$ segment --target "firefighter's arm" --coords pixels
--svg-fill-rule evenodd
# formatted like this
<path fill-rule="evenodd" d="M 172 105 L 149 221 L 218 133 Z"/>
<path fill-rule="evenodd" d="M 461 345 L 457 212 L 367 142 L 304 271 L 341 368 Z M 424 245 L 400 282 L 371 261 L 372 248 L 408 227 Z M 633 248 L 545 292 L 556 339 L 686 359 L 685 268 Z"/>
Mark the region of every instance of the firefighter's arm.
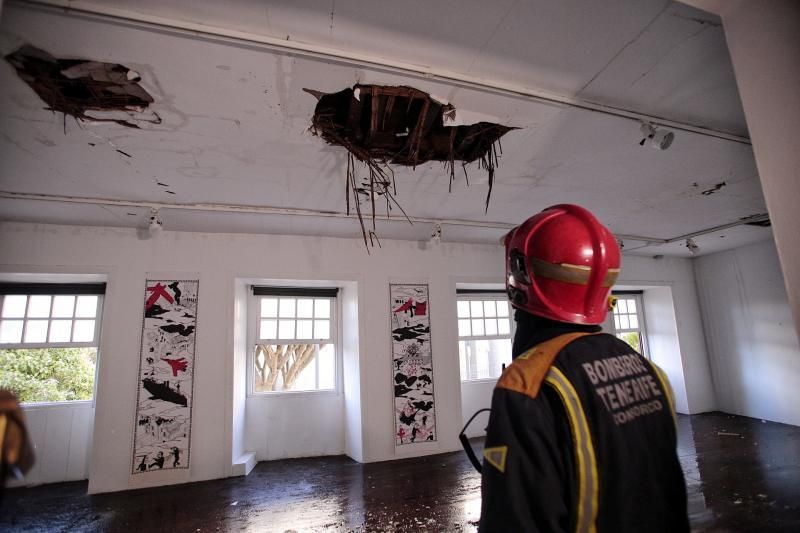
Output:
<path fill-rule="evenodd" d="M 542 390 L 535 399 L 518 392 L 497 388 L 494 393 L 484 452 L 482 484 L 482 509 L 480 525 L 480 532 L 509 531 L 548 532 L 566 531 L 571 524 L 570 510 L 574 467 L 569 455 L 569 431 L 560 401 L 554 401 L 549 392 Z"/>

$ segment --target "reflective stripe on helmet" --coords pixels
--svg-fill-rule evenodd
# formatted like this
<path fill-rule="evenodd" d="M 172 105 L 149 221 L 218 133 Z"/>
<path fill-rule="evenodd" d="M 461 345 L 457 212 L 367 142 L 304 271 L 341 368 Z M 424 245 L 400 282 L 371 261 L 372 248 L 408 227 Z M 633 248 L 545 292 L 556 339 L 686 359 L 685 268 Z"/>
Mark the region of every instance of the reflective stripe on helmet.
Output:
<path fill-rule="evenodd" d="M 596 521 L 598 506 L 599 478 L 594 448 L 588 424 L 579 398 L 572 384 L 557 367 L 552 366 L 545 380 L 558 393 L 567 412 L 574 443 L 574 449 L 576 457 L 578 484 L 577 507 L 575 531 L 581 533 L 596 533 Z"/>
<path fill-rule="evenodd" d="M 591 275 L 591 268 L 587 266 L 577 265 L 566 263 L 557 264 L 548 262 L 534 257 L 529 258 L 531 269 L 535 276 L 541 277 L 578 285 L 587 285 Z M 620 273 L 620 268 L 609 268 L 603 280 L 602 287 L 612 287 Z"/>

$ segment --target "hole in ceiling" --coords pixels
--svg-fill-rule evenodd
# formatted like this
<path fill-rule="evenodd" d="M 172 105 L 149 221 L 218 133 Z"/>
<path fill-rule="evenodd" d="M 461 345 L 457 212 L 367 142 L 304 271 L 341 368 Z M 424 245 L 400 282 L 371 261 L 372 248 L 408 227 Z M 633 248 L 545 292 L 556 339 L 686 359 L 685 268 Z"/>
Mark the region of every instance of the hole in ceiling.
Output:
<path fill-rule="evenodd" d="M 745 222 L 745 225 L 757 227 L 771 227 L 771 220 L 768 218 L 764 220 Z"/>
<path fill-rule="evenodd" d="M 146 113 L 147 108 L 155 100 L 139 84 L 141 78 L 138 73 L 122 65 L 82 59 L 59 59 L 42 50 L 29 45 L 25 45 L 4 57 L 16 70 L 20 78 L 27 83 L 48 106 L 49 110 L 69 115 L 78 120 L 98 122 L 111 122 L 131 128 L 140 128 L 135 122 L 161 123 L 160 117 L 152 111 Z"/>
<path fill-rule="evenodd" d="M 717 192 L 727 185 L 727 183 L 723 181 L 723 182 L 718 183 L 711 188 L 703 191 L 701 193 L 702 195 L 707 196 L 711 195 Z"/>
<path fill-rule="evenodd" d="M 485 209 L 488 210 L 495 172 L 502 149 L 499 141 L 504 134 L 516 128 L 488 122 L 479 122 L 471 125 L 445 126 L 443 121 L 455 119 L 455 107 L 438 102 L 427 93 L 410 87 L 398 86 L 359 85 L 334 93 L 326 93 L 309 89 L 303 89 L 318 99 L 313 116 L 311 131 L 330 144 L 345 147 L 349 152 L 347 170 L 347 211 L 350 212 L 350 198 L 352 194 L 365 241 L 374 235 L 375 223 L 375 199 L 379 197 L 386 202 L 387 215 L 393 204 L 406 214 L 394 198 L 396 187 L 393 171 L 389 165 L 415 166 L 431 161 L 443 162 L 449 173 L 451 188 L 455 175 L 455 161 L 460 160 L 466 177 L 466 165 L 475 161 L 488 172 L 488 189 Z M 359 205 L 364 199 L 371 203 L 372 230 L 367 233 Z M 369 171 L 369 179 L 360 184 L 355 175 L 355 159 L 364 163 Z"/>

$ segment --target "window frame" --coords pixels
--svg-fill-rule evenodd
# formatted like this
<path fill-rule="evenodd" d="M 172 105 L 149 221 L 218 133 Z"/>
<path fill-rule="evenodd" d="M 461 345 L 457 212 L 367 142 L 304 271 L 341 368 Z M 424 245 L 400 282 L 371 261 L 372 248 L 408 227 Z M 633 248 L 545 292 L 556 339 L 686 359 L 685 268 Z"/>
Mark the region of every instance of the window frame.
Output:
<path fill-rule="evenodd" d="M 339 318 L 341 314 L 341 298 L 339 294 L 332 296 L 317 296 L 309 295 L 315 292 L 315 287 L 265 287 L 258 285 L 249 285 L 247 313 L 247 398 L 266 398 L 297 397 L 305 395 L 340 395 L 342 387 L 341 385 L 342 375 L 341 324 Z M 273 298 L 315 299 L 331 299 L 330 336 L 323 344 L 332 344 L 334 349 L 334 387 L 330 389 L 318 389 L 263 391 L 259 392 L 255 390 L 255 381 L 257 377 L 255 369 L 255 347 L 257 343 L 270 344 L 290 344 L 298 339 L 263 339 L 259 337 L 260 305 L 261 298 Z M 254 288 L 274 289 L 275 295 L 257 294 L 253 293 Z M 315 356 L 316 374 L 316 381 L 319 382 L 319 358 Z M 322 344 L 316 339 L 308 339 L 317 344 Z M 310 294 L 302 294 L 306 291 Z"/>
<path fill-rule="evenodd" d="M 97 294 L 54 293 L 50 294 L 27 294 L 25 313 L 24 317 L 14 317 L 4 318 L 0 316 L 0 321 L 9 320 L 23 320 L 23 327 L 19 343 L 0 343 L 0 349 L 36 349 L 96 347 L 99 351 L 100 333 L 102 325 L 102 317 L 104 302 L 104 294 Z M 97 302 L 93 319 L 95 323 L 92 341 L 56 341 L 34 342 L 24 342 L 25 334 L 27 330 L 27 323 L 31 320 L 47 320 L 48 324 L 45 339 L 49 337 L 51 324 L 55 320 L 69 320 L 74 322 L 83 318 L 88 319 L 90 317 L 79 317 L 75 315 L 78 296 L 97 296 Z M 50 309 L 47 317 L 35 317 L 31 318 L 27 316 L 31 296 L 42 296 L 40 295 L 51 296 Z M 71 317 L 52 317 L 54 301 L 56 296 L 74 296 L 75 300 Z M 0 314 L 6 298 L 11 294 L 0 293 Z"/>
<path fill-rule="evenodd" d="M 0 320 L 3 320 L 2 310 L 6 296 L 14 295 L 26 295 L 26 301 L 24 317 L 8 317 L 12 320 L 23 320 L 23 327 L 19 343 L 0 343 L 0 350 L 16 350 L 20 349 L 39 350 L 54 348 L 92 348 L 96 349 L 92 398 L 83 400 L 70 400 L 31 402 L 20 402 L 20 406 L 26 410 L 32 410 L 63 406 L 79 406 L 94 407 L 97 398 L 98 382 L 101 354 L 101 338 L 104 314 L 106 284 L 94 282 L 66 282 L 24 283 L 0 281 Z M 27 323 L 30 319 L 27 315 L 31 296 L 44 295 L 50 296 L 50 309 L 47 318 L 32 317 L 36 320 L 47 320 L 48 324 L 45 338 L 49 338 L 51 322 L 58 319 L 66 320 L 68 317 L 52 317 L 55 296 L 74 296 L 73 311 L 69 320 L 74 321 L 85 317 L 76 317 L 77 297 L 82 296 L 98 296 L 94 318 L 95 323 L 92 341 L 44 342 L 28 343 L 24 342 Z"/>
<path fill-rule="evenodd" d="M 456 329 L 457 343 L 460 345 L 461 341 L 494 340 L 509 340 L 513 346 L 513 341 L 516 330 L 516 323 L 514 319 L 514 309 L 511 305 L 505 292 L 498 290 L 481 290 L 457 289 L 456 298 Z M 508 334 L 484 335 L 474 336 L 476 335 L 461 336 L 458 329 L 458 320 L 463 319 L 458 316 L 458 303 L 461 301 L 486 301 L 488 300 L 501 301 L 505 302 L 508 308 L 509 330 Z M 464 377 L 459 371 L 460 383 L 467 383 L 495 382 L 499 377 L 494 377 L 472 378 Z M 459 347 L 457 351 L 459 359 L 459 369 L 461 369 L 461 355 Z"/>
<path fill-rule="evenodd" d="M 612 291 L 612 296 L 616 297 L 617 301 L 612 312 L 610 323 L 614 330 L 614 336 L 624 333 L 635 332 L 639 332 L 640 342 L 640 352 L 645 358 L 650 359 L 650 355 L 649 342 L 646 325 L 646 319 L 643 302 L 644 296 L 643 291 Z M 617 311 L 620 299 L 633 299 L 636 303 L 636 314 L 639 328 L 617 328 L 616 323 Z M 624 313 L 629 315 L 633 313 Z"/>

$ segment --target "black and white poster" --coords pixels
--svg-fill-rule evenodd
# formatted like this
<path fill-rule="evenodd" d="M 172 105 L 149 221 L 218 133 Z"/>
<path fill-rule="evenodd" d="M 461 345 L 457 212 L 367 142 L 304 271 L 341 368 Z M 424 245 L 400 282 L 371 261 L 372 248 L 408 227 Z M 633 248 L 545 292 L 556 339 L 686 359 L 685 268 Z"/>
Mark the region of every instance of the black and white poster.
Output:
<path fill-rule="evenodd" d="M 132 469 L 133 474 L 174 469 L 189 469 L 189 458 L 195 350 L 198 280 L 147 280 L 143 300 L 144 309 L 142 331 Z"/>
<path fill-rule="evenodd" d="M 433 374 L 432 363 L 430 321 L 428 298 L 428 284 L 390 284 L 390 297 L 395 423 L 395 444 L 400 445 L 436 441 Z"/>

